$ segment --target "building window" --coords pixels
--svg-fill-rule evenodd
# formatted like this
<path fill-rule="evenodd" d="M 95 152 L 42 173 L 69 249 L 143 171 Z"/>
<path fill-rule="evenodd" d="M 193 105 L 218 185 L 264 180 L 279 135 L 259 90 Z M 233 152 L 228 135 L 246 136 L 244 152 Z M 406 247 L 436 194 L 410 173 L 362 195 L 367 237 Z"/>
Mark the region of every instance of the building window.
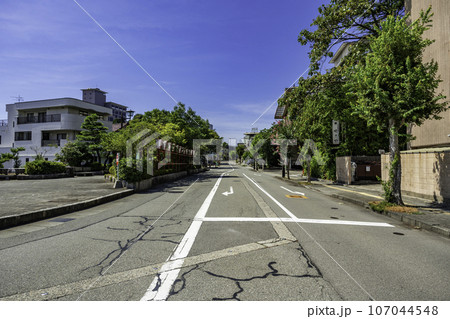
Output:
<path fill-rule="evenodd" d="M 32 140 L 32 133 L 31 131 L 27 131 L 25 132 L 15 132 L 15 141 L 27 141 Z"/>
<path fill-rule="evenodd" d="M 2 136 L 0 134 L 0 146 L 1 144 Z"/>
<path fill-rule="evenodd" d="M 29 158 L 26 158 L 25 162 L 26 161 L 27 164 L 29 162 Z"/>
<path fill-rule="evenodd" d="M 42 140 L 50 140 L 50 133 L 48 132 L 42 132 Z"/>
<path fill-rule="evenodd" d="M 79 114 L 82 116 L 88 116 L 89 115 L 88 112 L 84 111 L 80 111 Z"/>

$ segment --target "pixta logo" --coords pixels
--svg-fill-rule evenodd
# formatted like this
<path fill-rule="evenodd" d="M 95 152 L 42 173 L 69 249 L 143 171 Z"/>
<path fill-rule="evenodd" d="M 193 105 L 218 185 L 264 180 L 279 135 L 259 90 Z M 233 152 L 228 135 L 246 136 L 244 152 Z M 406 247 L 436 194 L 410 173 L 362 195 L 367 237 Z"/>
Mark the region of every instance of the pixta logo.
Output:
<path fill-rule="evenodd" d="M 135 159 L 136 169 L 141 172 L 144 172 L 144 161 L 147 165 L 147 174 L 154 175 L 154 163 L 155 153 L 157 149 L 163 149 L 165 156 L 161 161 L 158 161 L 158 169 L 171 162 L 171 145 L 169 136 L 162 136 L 158 133 L 152 133 L 149 129 L 145 129 L 126 141 L 126 151 L 127 167 L 133 167 L 133 159 Z"/>

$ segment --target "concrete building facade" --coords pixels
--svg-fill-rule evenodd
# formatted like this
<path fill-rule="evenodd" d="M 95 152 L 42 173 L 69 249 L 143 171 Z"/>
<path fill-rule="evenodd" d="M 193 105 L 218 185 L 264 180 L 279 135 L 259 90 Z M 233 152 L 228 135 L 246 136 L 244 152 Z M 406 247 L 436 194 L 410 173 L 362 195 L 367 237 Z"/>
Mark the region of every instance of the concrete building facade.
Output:
<path fill-rule="evenodd" d="M 401 185 L 402 193 L 423 197 L 439 202 L 450 203 L 450 109 L 440 114 L 441 120 L 427 120 L 420 126 L 411 126 L 410 133 L 417 138 L 410 143 L 409 150 L 401 152 L 402 180 Z M 437 62 L 439 67 L 438 73 L 442 81 L 437 93 L 443 93 L 449 101 L 450 95 L 450 1 L 446 0 L 405 0 L 406 9 L 411 15 L 412 20 L 419 18 L 421 10 L 425 10 L 431 5 L 434 13 L 432 27 L 425 33 L 425 37 L 436 41 L 426 48 L 423 57 L 425 62 L 433 60 Z M 389 174 L 389 164 L 388 155 L 382 155 L 382 179 L 387 181 Z"/>
<path fill-rule="evenodd" d="M 111 132 L 113 116 L 113 109 L 105 105 L 106 101 L 105 92 L 98 89 L 87 89 L 83 90 L 83 100 L 72 98 L 62 98 L 21 102 L 6 105 L 6 110 L 8 114 L 8 119 L 0 121 L 0 153 L 8 153 L 12 147 L 24 147 L 25 151 L 19 153 L 22 165 L 31 160 L 39 153 L 49 160 L 54 160 L 56 155 L 67 142 L 75 140 L 76 135 L 82 130 L 81 126 L 86 116 L 95 113 L 100 117 L 100 120 Z M 3 164 L 5 168 L 11 168 L 13 162 L 7 162 Z"/>
<path fill-rule="evenodd" d="M 431 29 L 427 30 L 424 36 L 435 41 L 425 50 L 423 58 L 426 63 L 432 60 L 437 62 L 439 67 L 438 73 L 442 81 L 438 89 L 438 93 L 443 93 L 449 101 L 450 95 L 450 1 L 446 0 L 406 0 L 406 8 L 411 14 L 411 20 L 419 19 L 421 10 L 426 10 L 431 4 L 434 15 Z M 440 114 L 442 120 L 428 120 L 420 126 L 412 126 L 411 130 L 411 134 L 417 138 L 410 143 L 411 149 L 416 149 L 434 147 L 450 147 L 450 109 Z"/>

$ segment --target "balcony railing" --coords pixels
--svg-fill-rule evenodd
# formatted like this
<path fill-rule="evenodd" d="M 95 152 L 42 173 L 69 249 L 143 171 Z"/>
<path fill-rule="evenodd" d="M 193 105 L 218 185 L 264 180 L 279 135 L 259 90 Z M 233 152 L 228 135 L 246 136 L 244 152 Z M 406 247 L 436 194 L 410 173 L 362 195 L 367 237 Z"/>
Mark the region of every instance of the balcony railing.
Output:
<path fill-rule="evenodd" d="M 53 146 L 60 146 L 60 140 L 43 140 L 41 141 L 41 145 L 42 147 Z"/>
<path fill-rule="evenodd" d="M 20 124 L 40 123 L 55 122 L 60 122 L 61 120 L 61 114 L 50 114 L 52 115 L 38 116 L 30 116 L 18 117 L 17 119 L 17 123 Z"/>

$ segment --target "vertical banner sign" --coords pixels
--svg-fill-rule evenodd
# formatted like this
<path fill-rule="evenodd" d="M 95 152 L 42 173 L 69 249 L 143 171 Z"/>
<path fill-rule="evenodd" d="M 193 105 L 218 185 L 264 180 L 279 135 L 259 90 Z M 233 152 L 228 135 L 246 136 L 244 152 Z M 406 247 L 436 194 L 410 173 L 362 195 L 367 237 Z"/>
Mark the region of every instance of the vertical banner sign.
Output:
<path fill-rule="evenodd" d="M 119 180 L 119 161 L 120 155 L 118 152 L 116 155 L 116 166 L 117 176 L 117 180 Z"/>
<path fill-rule="evenodd" d="M 332 136 L 333 144 L 340 144 L 339 134 L 340 128 L 340 122 L 336 120 L 332 120 Z"/>

